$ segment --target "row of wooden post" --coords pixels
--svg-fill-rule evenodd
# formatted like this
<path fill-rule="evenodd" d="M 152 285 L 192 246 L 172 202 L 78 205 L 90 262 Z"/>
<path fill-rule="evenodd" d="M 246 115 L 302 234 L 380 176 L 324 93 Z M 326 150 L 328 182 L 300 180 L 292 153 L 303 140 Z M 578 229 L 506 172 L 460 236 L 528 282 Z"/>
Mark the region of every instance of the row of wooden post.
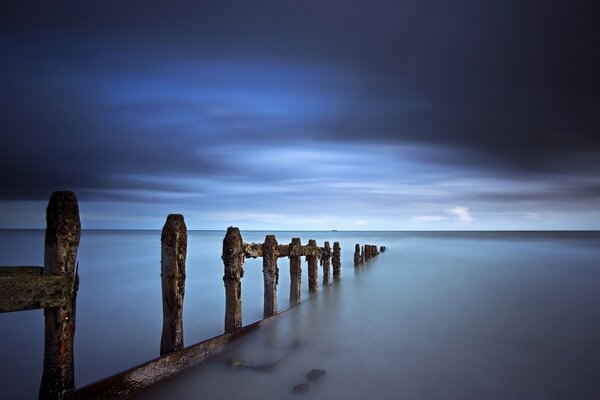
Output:
<path fill-rule="evenodd" d="M 361 247 L 359 243 L 355 245 L 354 260 L 354 265 L 356 266 L 365 262 L 381 253 L 385 252 L 386 248 L 385 246 L 380 246 L 379 248 L 375 245 L 370 245 L 366 244 Z"/>
<path fill-rule="evenodd" d="M 223 242 L 223 249 L 222 258 L 224 265 L 224 280 L 226 296 L 225 327 L 225 332 L 230 333 L 242 327 L 241 279 L 243 275 L 243 265 L 246 258 L 263 257 L 264 300 L 263 317 L 267 318 L 278 313 L 277 298 L 277 288 L 279 277 L 278 258 L 288 257 L 290 265 L 290 306 L 298 304 L 301 299 L 301 257 L 305 256 L 308 268 L 308 286 L 310 292 L 315 292 L 318 288 L 318 267 L 319 259 L 323 270 L 323 285 L 329 285 L 331 280 L 330 269 L 333 264 L 333 278 L 338 279 L 341 273 L 341 249 L 338 241 L 333 243 L 333 252 L 328 241 L 324 242 L 324 247 L 318 247 L 315 240 L 309 240 L 308 245 L 303 247 L 299 238 L 293 238 L 289 245 L 279 245 L 274 235 L 267 235 L 264 243 L 244 243 L 239 229 L 235 227 L 229 227 Z"/>
<path fill-rule="evenodd" d="M 45 324 L 44 365 L 39 397 L 43 399 L 69 399 L 74 392 L 74 374 L 73 347 L 75 328 L 75 309 L 78 286 L 77 255 L 81 232 L 78 204 L 74 192 L 54 192 L 51 197 L 46 212 L 47 226 L 45 236 L 44 267 L 0 267 L 0 312 L 8 312 L 44 308 Z M 293 238 L 290 244 L 280 245 L 274 235 L 267 235 L 263 243 L 244 243 L 239 228 L 229 227 L 223 241 L 224 284 L 226 297 L 225 316 L 225 333 L 241 332 L 242 323 L 241 279 L 243 275 L 243 265 L 246 258 L 263 257 L 264 300 L 263 317 L 267 318 L 278 314 L 277 291 L 279 277 L 278 258 L 289 257 L 290 273 L 290 307 L 301 302 L 301 257 L 305 257 L 308 269 L 308 286 L 310 293 L 318 290 L 318 271 L 319 259 L 323 272 L 323 286 L 331 283 L 331 267 L 333 267 L 333 279 L 339 278 L 341 273 L 341 250 L 339 242 L 334 242 L 332 248 L 327 240 L 320 248 L 314 239 L 309 240 L 307 245 L 302 245 L 299 238 Z M 185 289 L 187 242 L 187 230 L 183 215 L 171 214 L 167 218 L 161 233 L 161 275 L 163 306 L 163 325 L 160 347 L 161 356 L 184 348 L 183 329 L 183 304 Z M 378 254 L 376 246 L 366 245 L 361 249 L 356 244 L 355 263 L 365 261 Z"/>

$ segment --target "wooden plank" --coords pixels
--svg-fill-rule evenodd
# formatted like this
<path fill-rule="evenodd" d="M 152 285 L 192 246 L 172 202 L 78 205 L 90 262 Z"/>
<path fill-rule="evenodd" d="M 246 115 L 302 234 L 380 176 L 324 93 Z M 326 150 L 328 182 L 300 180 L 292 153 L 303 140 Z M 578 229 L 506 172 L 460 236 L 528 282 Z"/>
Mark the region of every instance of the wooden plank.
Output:
<path fill-rule="evenodd" d="M 0 277 L 0 292 L 2 295 L 0 298 L 0 312 L 2 313 L 62 306 L 71 299 L 73 287 L 73 283 L 70 278 L 62 276 L 38 276 L 27 275 L 16 277 Z"/>
<path fill-rule="evenodd" d="M 156 359 L 82 388 L 78 389 L 72 393 L 71 400 L 92 399 L 126 399 L 134 396 L 142 391 L 194 366 L 212 356 L 225 350 L 228 344 L 249 333 L 285 315 L 286 310 L 273 316 L 228 333 L 207 340 L 194 345 L 162 356 Z"/>
<path fill-rule="evenodd" d="M 245 243 L 243 244 L 243 248 L 244 256 L 247 258 L 254 258 L 261 257 L 263 256 L 262 249 L 262 243 Z"/>
<path fill-rule="evenodd" d="M 9 277 L 37 276 L 43 276 L 43 267 L 39 266 L 4 266 L 0 268 L 0 278 Z"/>

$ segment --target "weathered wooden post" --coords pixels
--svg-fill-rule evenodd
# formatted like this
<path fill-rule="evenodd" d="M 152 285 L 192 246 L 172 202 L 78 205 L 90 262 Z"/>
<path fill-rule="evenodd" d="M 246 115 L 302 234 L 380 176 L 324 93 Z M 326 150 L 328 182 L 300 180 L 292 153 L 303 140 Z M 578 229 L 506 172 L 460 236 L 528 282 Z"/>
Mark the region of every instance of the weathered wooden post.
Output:
<path fill-rule="evenodd" d="M 358 244 L 355 245 L 354 260 L 354 264 L 355 266 L 359 265 L 361 261 L 360 250 L 360 245 Z"/>
<path fill-rule="evenodd" d="M 340 278 L 339 277 L 341 273 L 341 250 L 339 242 L 335 241 L 333 245 L 333 255 L 332 259 L 333 269 L 333 273 L 334 279 Z"/>
<path fill-rule="evenodd" d="M 318 288 L 318 266 L 317 264 L 318 260 L 317 249 L 317 245 L 316 240 L 310 239 L 307 246 L 311 248 L 307 250 L 306 259 L 308 264 L 308 268 L 309 292 L 315 292 Z"/>
<path fill-rule="evenodd" d="M 223 248 L 222 259 L 224 263 L 224 280 L 226 300 L 225 315 L 225 333 L 229 333 L 234 331 L 242 326 L 242 310 L 241 287 L 241 279 L 243 276 L 243 264 L 245 260 L 245 256 L 243 250 L 243 242 L 241 234 L 237 227 L 229 227 L 223 242 Z"/>
<path fill-rule="evenodd" d="M 278 244 L 274 235 L 267 235 L 262 246 L 263 262 L 264 294 L 264 306 L 263 317 L 265 318 L 277 314 L 277 290 L 279 271 L 277 264 L 278 254 Z"/>
<path fill-rule="evenodd" d="M 183 215 L 177 214 L 169 214 L 162 230 L 161 241 L 161 271 L 163 314 L 163 327 L 159 354 L 163 355 L 183 348 L 183 304 L 185 288 L 185 279 L 186 275 L 185 268 L 187 248 L 187 231 Z"/>
<path fill-rule="evenodd" d="M 321 256 L 321 262 L 323 269 L 323 285 L 326 286 L 330 284 L 330 279 L 331 249 L 329 241 L 324 241 L 323 253 Z"/>
<path fill-rule="evenodd" d="M 385 246 L 380 246 L 380 253 L 386 252 L 384 251 L 386 250 Z"/>
<path fill-rule="evenodd" d="M 78 247 L 80 240 L 81 229 L 78 205 L 74 192 L 53 192 L 46 210 L 46 217 L 47 225 L 45 235 L 44 268 L 43 272 L 44 276 L 63 276 L 73 282 L 72 289 L 61 307 L 44 308 L 45 326 L 44 359 L 43 372 L 39 395 L 39 399 L 65 399 L 69 398 L 74 388 L 74 372 L 73 347 L 75 328 L 76 306 L 76 295 L 78 284 L 78 275 L 76 269 Z"/>
<path fill-rule="evenodd" d="M 301 243 L 300 238 L 293 238 L 289 246 L 290 273 L 290 306 L 300 303 L 301 295 Z"/>

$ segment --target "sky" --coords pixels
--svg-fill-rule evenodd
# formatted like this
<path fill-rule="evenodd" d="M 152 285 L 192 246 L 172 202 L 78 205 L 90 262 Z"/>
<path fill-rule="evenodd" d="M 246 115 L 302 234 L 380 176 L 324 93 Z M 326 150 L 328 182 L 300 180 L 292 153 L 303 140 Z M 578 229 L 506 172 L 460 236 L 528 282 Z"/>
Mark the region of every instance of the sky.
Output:
<path fill-rule="evenodd" d="M 493 230 L 600 229 L 600 26 L 598 1 L 467 0 L 463 1 L 332 1 L 106 1 L 98 2 L 5 0 L 0 8 L 0 228 L 43 228 L 46 203 L 53 190 L 72 190 L 78 195 L 83 228 L 160 229 L 169 213 L 183 213 L 188 229 L 224 229 L 229 225 L 261 230 Z"/>

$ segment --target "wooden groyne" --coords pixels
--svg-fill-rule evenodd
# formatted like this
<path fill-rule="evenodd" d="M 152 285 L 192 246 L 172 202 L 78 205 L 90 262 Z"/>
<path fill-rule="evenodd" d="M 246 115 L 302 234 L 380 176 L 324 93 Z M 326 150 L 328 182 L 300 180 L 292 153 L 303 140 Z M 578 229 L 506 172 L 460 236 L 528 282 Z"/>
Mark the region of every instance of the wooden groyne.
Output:
<path fill-rule="evenodd" d="M 183 215 L 173 214 L 168 216 L 162 230 L 160 270 L 162 290 L 163 325 L 158 358 L 85 387 L 76 389 L 73 354 L 76 314 L 76 297 L 79 283 L 77 255 L 81 232 L 78 204 L 73 192 L 54 192 L 51 197 L 46 212 L 44 266 L 0 267 L 0 313 L 44 308 L 45 326 L 44 363 L 39 395 L 39 399 L 104 399 L 127 398 L 188 368 L 223 350 L 230 343 L 243 335 L 275 320 L 286 311 L 278 311 L 277 294 L 281 259 L 289 258 L 290 290 L 290 307 L 300 304 L 301 298 L 302 256 L 307 261 L 309 293 L 318 292 L 318 265 L 322 266 L 323 288 L 332 283 L 330 269 L 333 269 L 333 282 L 341 277 L 341 246 L 336 240 L 332 247 L 325 241 L 321 247 L 311 238 L 306 246 L 301 244 L 300 238 L 293 238 L 289 244 L 279 244 L 274 235 L 266 235 L 264 243 L 245 243 L 238 228 L 229 226 L 223 241 L 222 257 L 224 271 L 225 305 L 224 334 L 185 348 L 183 333 L 183 310 L 186 278 L 187 230 Z M 262 257 L 264 286 L 263 319 L 246 326 L 242 325 L 242 287 L 244 259 Z M 384 246 L 364 245 L 360 247 L 357 243 L 354 256 L 355 264 L 361 263 L 386 250 Z"/>

